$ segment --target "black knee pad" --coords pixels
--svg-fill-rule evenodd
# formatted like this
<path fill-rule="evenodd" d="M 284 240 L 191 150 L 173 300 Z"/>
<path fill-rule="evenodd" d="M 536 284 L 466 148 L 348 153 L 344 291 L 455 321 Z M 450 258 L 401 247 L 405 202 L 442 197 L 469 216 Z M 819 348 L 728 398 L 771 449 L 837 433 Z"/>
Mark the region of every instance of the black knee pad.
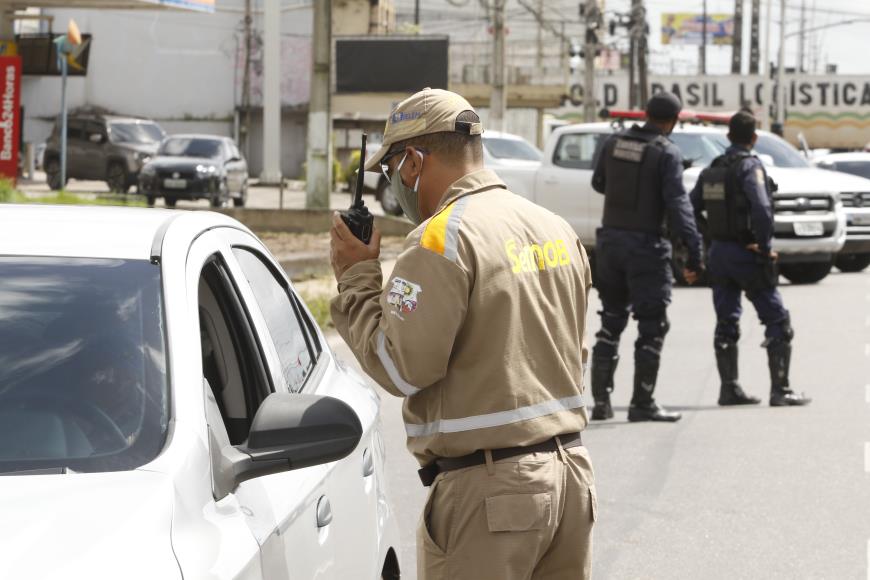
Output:
<path fill-rule="evenodd" d="M 640 336 L 639 340 L 660 338 L 663 339 L 669 331 L 670 327 L 670 322 L 665 314 L 655 317 L 650 317 L 638 318 L 638 331 Z"/>
<path fill-rule="evenodd" d="M 715 328 L 714 339 L 717 342 L 735 342 L 739 341 L 741 335 L 740 326 L 738 322 L 719 320 Z"/>

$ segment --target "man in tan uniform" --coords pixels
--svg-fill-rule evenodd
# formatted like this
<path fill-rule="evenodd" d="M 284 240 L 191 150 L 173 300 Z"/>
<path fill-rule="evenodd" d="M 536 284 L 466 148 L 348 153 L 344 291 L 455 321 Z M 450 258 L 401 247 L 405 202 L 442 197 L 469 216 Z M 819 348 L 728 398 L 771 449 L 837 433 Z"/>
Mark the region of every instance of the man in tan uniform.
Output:
<path fill-rule="evenodd" d="M 418 532 L 418 575 L 424 579 L 573 579 L 590 577 L 592 531 L 597 501 L 590 458 L 579 437 L 587 422 L 582 380 L 586 352 L 583 337 L 591 277 L 586 253 L 570 225 L 552 213 L 510 192 L 493 172 L 483 169 L 480 120 L 466 100 L 448 91 L 425 89 L 399 104 L 387 122 L 382 149 L 365 163 L 365 170 L 384 171 L 409 218 L 419 225 L 408 237 L 389 280 L 384 286 L 379 260 L 379 233 L 368 246 L 357 240 L 336 214 L 332 231 L 332 259 L 340 293 L 331 305 L 334 323 L 364 369 L 391 394 L 405 398 L 403 410 L 408 446 L 423 467 L 419 475 L 431 489 Z"/>

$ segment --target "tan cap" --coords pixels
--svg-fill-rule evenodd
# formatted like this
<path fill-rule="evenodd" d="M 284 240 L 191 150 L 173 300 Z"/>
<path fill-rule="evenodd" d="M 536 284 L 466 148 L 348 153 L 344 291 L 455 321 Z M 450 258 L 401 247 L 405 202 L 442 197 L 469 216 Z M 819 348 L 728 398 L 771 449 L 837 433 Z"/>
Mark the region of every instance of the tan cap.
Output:
<path fill-rule="evenodd" d="M 365 171 L 378 170 L 378 166 L 393 144 L 419 136 L 442 132 L 458 132 L 473 135 L 483 134 L 482 123 L 461 123 L 457 127 L 457 118 L 462 112 L 474 110 L 468 101 L 458 94 L 440 89 L 425 88 L 399 103 L 389 116 L 384 133 L 383 145 L 375 154 L 367 160 L 364 167 Z"/>

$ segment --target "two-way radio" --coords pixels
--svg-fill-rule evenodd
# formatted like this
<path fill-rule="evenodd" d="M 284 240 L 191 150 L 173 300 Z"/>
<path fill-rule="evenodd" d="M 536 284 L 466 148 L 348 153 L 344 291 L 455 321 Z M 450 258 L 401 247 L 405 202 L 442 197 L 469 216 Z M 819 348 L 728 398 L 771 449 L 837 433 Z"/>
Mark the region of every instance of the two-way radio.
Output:
<path fill-rule="evenodd" d="M 356 178 L 354 199 L 349 209 L 340 212 L 341 217 L 353 234 L 364 243 L 368 244 L 371 239 L 373 228 L 374 217 L 366 207 L 362 198 L 366 152 L 367 135 L 363 132 L 362 137 L 362 143 L 360 151 L 360 159 L 359 166 Z"/>

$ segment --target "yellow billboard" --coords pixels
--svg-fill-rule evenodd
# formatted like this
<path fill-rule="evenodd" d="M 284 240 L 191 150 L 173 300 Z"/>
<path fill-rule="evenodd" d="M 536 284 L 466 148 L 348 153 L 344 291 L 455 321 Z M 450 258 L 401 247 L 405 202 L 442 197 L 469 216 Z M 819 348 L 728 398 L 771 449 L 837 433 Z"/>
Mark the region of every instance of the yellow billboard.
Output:
<path fill-rule="evenodd" d="M 702 44 L 704 21 L 703 15 L 696 13 L 662 13 L 661 39 L 662 45 L 690 46 L 698 46 Z M 734 26 L 734 16 L 730 14 L 707 14 L 707 45 L 732 45 Z"/>

